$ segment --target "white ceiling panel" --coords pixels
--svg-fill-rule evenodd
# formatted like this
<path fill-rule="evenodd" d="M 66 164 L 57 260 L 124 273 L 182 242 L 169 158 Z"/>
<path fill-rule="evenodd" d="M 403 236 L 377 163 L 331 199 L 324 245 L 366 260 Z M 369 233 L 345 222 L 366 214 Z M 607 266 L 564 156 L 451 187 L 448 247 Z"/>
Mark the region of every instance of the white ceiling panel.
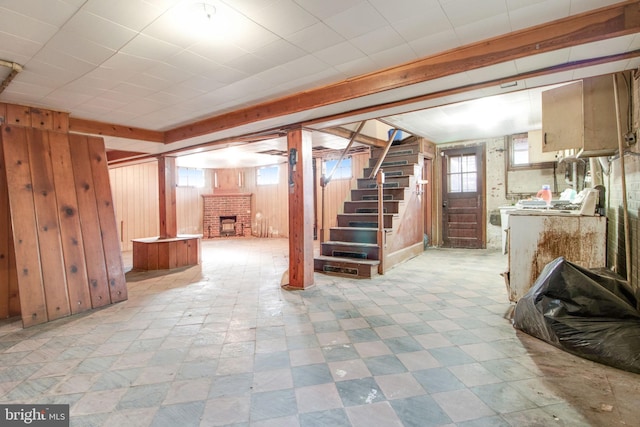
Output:
<path fill-rule="evenodd" d="M 354 38 L 370 32 L 376 29 L 387 25 L 387 22 L 379 12 L 367 2 L 363 1 L 348 9 L 340 13 L 327 18 L 325 22 L 339 34 L 346 38 Z"/>
<path fill-rule="evenodd" d="M 616 3 L 610 0 L 228 0 L 0 0 L 0 59 L 21 63 L 25 68 L 0 95 L 0 102 L 13 102 L 69 111 L 75 117 L 158 130 L 166 130 L 282 96 L 291 95 L 402 64 L 492 37 Z M 120 143 L 157 152 L 275 127 L 407 99 L 536 70 L 562 66 L 568 63 L 640 49 L 640 38 L 637 34 L 532 56 L 500 64 L 269 119 L 167 145 Z M 403 111 L 419 117 L 417 110 L 426 109 L 441 120 L 437 123 L 426 121 L 428 129 L 437 129 L 447 141 L 474 130 L 455 118 L 473 107 L 447 107 L 447 114 L 435 110 L 449 104 L 510 92 L 638 66 L 639 58 L 519 81 L 515 88 L 501 89 L 497 86 L 387 108 L 340 119 L 344 121 L 388 115 L 403 123 Z M 505 133 L 539 122 L 533 94 L 509 99 L 514 111 L 529 105 L 529 113 L 499 117 L 497 104 L 482 107 Z M 210 2 L 215 8 L 215 15 L 189 15 L 195 11 L 194 3 Z M 110 139 L 110 147 L 117 147 L 119 139 Z"/>
<path fill-rule="evenodd" d="M 83 10 L 79 10 L 65 25 L 65 29 L 71 32 L 78 38 L 85 38 L 105 47 L 116 50 L 120 49 L 128 42 L 135 37 L 137 33 L 135 31 Z"/>
<path fill-rule="evenodd" d="M 128 28 L 136 32 L 141 31 L 152 22 L 160 15 L 165 12 L 165 8 L 160 7 L 143 0 L 111 0 L 107 1 L 101 0 L 88 0 L 84 7 L 85 10 L 117 24 Z"/>
<path fill-rule="evenodd" d="M 519 30 L 568 16 L 570 12 L 570 0 L 550 0 L 536 1 L 508 0 L 509 15 L 513 32 Z"/>
<path fill-rule="evenodd" d="M 493 16 L 499 16 L 507 13 L 506 4 L 504 0 L 482 0 L 482 7 L 471 7 L 469 0 L 448 0 L 441 2 L 442 7 L 450 23 L 455 27 L 460 27 L 484 20 Z"/>

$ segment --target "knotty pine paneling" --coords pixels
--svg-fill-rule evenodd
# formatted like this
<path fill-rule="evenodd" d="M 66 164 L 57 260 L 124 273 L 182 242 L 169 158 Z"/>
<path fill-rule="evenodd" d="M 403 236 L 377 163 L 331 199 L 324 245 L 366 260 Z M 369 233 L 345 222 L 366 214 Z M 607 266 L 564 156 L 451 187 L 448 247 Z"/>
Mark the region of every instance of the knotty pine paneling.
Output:
<path fill-rule="evenodd" d="M 116 225 L 120 242 L 120 246 L 123 251 L 133 251 L 132 239 L 159 236 L 159 216 L 158 165 L 157 160 L 138 164 L 114 167 L 109 170 L 110 179 L 116 218 Z"/>
<path fill-rule="evenodd" d="M 41 267 L 41 257 L 38 238 L 38 233 L 28 148 L 27 143 L 27 128 L 20 126 L 9 126 L 3 125 L 0 132 L 6 173 L 14 240 L 14 248 L 19 288 L 21 311 L 23 326 L 27 327 L 48 321 L 44 286 Z"/>
<path fill-rule="evenodd" d="M 19 305 L 15 306 L 15 302 L 17 299 L 17 273 L 16 269 L 13 242 L 9 204 L 9 198 L 6 177 L 6 171 L 4 165 L 4 156 L 2 148 L 2 144 L 0 144 L 0 319 L 11 317 L 20 314 Z M 0 105 L 0 117 L 2 114 L 1 110 L 4 105 Z"/>

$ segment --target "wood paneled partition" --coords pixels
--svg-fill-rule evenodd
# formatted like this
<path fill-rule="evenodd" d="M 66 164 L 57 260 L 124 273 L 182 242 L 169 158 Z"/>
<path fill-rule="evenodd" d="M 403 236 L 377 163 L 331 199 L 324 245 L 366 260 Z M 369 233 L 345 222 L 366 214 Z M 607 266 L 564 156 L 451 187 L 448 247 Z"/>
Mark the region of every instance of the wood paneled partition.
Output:
<path fill-rule="evenodd" d="M 25 327 L 49 321 L 97 307 L 128 299 L 118 239 L 103 139 L 57 132 L 18 125 L 2 125 L 0 133 L 0 142 L 4 167 L 0 184 L 0 196 L 9 201 L 10 221 L 0 222 L 3 232 L 10 222 L 13 230 L 8 239 L 0 239 L 0 252 L 4 252 L 5 242 L 13 237 L 14 249 L 7 252 L 15 255 L 15 274 L 19 296 L 21 317 Z M 0 314 L 15 315 L 16 304 L 12 300 L 10 262 L 0 262 L 0 278 L 3 284 L 0 288 Z M 5 286 L 5 276 L 9 277 Z"/>

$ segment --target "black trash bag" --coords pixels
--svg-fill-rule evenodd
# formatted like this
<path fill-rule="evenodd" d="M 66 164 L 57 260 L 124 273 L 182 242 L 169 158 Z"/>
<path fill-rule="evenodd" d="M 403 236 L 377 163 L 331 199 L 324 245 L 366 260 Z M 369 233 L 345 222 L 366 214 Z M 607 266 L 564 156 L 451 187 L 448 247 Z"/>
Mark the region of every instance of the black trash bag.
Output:
<path fill-rule="evenodd" d="M 517 302 L 514 315 L 514 327 L 547 342 L 563 350 L 584 358 L 631 372 L 640 373 L 640 312 L 637 298 L 632 289 L 627 283 L 614 277 L 588 270 L 559 257 L 545 266 L 539 277 L 527 294 Z"/>

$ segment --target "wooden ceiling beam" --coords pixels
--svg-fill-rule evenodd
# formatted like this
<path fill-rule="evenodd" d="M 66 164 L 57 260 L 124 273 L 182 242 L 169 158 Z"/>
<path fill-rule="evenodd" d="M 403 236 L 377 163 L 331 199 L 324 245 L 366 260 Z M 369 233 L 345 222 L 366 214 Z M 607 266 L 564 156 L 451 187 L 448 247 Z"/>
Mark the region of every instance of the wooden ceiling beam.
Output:
<path fill-rule="evenodd" d="M 125 126 L 84 119 L 69 117 L 69 131 L 75 133 L 108 136 L 118 137 L 139 140 L 162 143 L 165 143 L 165 132 Z"/>
<path fill-rule="evenodd" d="M 165 132 L 166 144 L 267 119 L 296 113 L 389 90 L 411 85 L 528 56 L 640 32 L 640 0 L 633 0 L 620 3 L 496 37 L 440 53 L 410 63 L 288 96 L 181 126 Z"/>

